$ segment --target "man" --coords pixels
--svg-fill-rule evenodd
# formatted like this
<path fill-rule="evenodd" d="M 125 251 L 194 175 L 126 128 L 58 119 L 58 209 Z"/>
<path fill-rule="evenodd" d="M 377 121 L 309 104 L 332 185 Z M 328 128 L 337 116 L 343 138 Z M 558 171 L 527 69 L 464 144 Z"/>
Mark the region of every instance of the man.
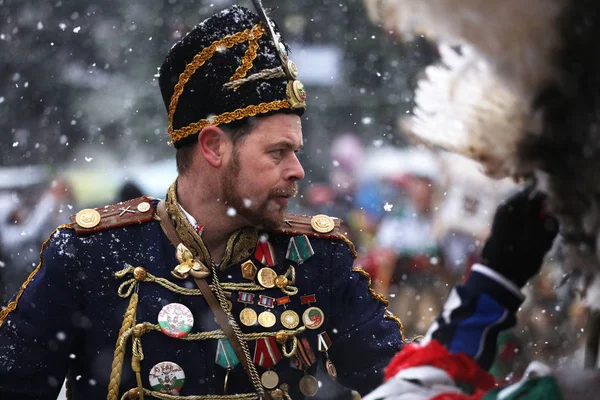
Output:
<path fill-rule="evenodd" d="M 304 172 L 295 155 L 303 141 L 299 115 L 304 111 L 305 93 L 277 29 L 243 7 L 232 7 L 202 22 L 171 49 L 160 71 L 160 86 L 169 114 L 169 133 L 176 150 L 179 175 L 162 202 L 144 197 L 94 210 L 83 210 L 71 218 L 71 224 L 59 227 L 43 246 L 38 267 L 0 316 L 0 399 L 55 399 L 65 375 L 73 399 L 169 398 L 252 399 L 300 399 L 324 394 L 328 381 L 317 382 L 318 365 L 344 385 L 365 394 L 381 383 L 384 367 L 403 344 L 400 321 L 386 311 L 386 303 L 369 288 L 369 278 L 359 269 L 353 269 L 353 245 L 339 233 L 339 221 L 326 216 L 305 217 L 283 213 Z"/>
<path fill-rule="evenodd" d="M 353 268 L 354 246 L 339 233 L 339 220 L 325 216 L 307 217 L 285 214 L 285 209 L 304 173 L 296 155 L 303 145 L 300 115 L 305 109 L 305 93 L 285 44 L 276 28 L 245 8 L 232 7 L 202 22 L 171 49 L 160 71 L 160 87 L 168 113 L 170 139 L 177 150 L 178 177 L 163 202 L 143 197 L 94 210 L 84 209 L 71 218 L 71 224 L 59 227 L 43 246 L 40 264 L 0 316 L 0 399 L 55 399 L 66 375 L 72 399 L 109 399 L 180 396 L 209 396 L 213 399 L 301 398 L 326 395 L 328 382 L 317 374 L 334 377 L 342 384 L 365 394 L 381 382 L 384 366 L 403 344 L 400 321 L 386 312 L 386 304 L 370 291 L 367 274 Z"/>

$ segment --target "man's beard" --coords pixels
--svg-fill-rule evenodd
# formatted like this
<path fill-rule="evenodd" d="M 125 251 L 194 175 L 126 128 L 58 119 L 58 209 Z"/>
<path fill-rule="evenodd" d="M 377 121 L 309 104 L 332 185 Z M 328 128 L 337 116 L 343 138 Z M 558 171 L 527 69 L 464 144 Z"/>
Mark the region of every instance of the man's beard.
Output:
<path fill-rule="evenodd" d="M 267 210 L 270 200 L 283 196 L 288 197 L 296 196 L 298 189 L 296 182 L 292 182 L 288 188 L 272 188 L 269 192 L 265 201 L 259 204 L 245 204 L 252 199 L 247 199 L 239 195 L 236 191 L 240 170 L 238 155 L 235 150 L 231 162 L 221 180 L 223 195 L 223 199 L 226 205 L 234 209 L 238 215 L 249 221 L 253 226 L 268 229 L 274 229 L 281 225 L 286 207 L 282 207 L 277 213 L 269 212 Z"/>

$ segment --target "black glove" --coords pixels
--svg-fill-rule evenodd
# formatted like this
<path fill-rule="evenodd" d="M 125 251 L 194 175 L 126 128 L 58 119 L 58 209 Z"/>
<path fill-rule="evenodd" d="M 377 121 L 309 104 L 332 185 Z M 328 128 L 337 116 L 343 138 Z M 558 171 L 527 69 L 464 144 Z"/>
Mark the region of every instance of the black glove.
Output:
<path fill-rule="evenodd" d="M 545 255 L 550 248 L 558 231 L 558 223 L 556 219 L 545 211 L 545 195 L 539 192 L 535 193 L 532 185 L 514 195 L 498 207 L 493 221 L 491 233 L 484 246 L 481 253 L 482 263 L 499 273 L 520 287 L 524 286 L 528 280 L 539 272 Z"/>

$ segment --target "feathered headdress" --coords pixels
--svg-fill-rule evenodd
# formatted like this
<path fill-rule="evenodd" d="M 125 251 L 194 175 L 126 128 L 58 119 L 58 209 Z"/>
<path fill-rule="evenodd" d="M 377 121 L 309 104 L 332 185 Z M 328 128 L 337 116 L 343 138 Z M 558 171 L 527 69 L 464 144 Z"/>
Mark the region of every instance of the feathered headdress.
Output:
<path fill-rule="evenodd" d="M 496 177 L 511 176 L 536 177 L 541 189 L 547 192 L 550 210 L 558 217 L 561 227 L 560 243 L 557 247 L 567 269 L 582 269 L 595 272 L 600 271 L 600 55 L 596 48 L 600 32 L 600 2 L 591 0 L 365 0 L 371 19 L 403 37 L 421 33 L 437 42 L 440 48 L 441 62 L 427 69 L 427 79 L 420 83 L 416 93 L 416 107 L 412 117 L 405 125 L 412 135 L 427 143 L 467 156 L 480 162 L 489 176 Z"/>

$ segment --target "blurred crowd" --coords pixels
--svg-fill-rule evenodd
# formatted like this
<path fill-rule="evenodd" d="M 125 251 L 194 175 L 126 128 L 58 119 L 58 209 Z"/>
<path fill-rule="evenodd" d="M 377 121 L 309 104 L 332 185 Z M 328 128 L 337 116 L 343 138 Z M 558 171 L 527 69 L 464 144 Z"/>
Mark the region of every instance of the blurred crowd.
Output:
<path fill-rule="evenodd" d="M 489 232 L 491 220 L 498 203 L 517 188 L 511 180 L 492 181 L 484 176 L 474 163 L 454 155 L 434 153 L 418 147 L 394 148 L 383 146 L 365 146 L 357 135 L 348 133 L 337 137 L 329 146 L 332 163 L 323 182 L 306 181 L 299 197 L 289 211 L 306 214 L 324 214 L 343 218 L 343 230 L 356 246 L 358 253 L 356 264 L 371 273 L 373 288 L 391 301 L 389 308 L 403 323 L 406 338 L 410 340 L 424 333 L 437 315 L 453 284 L 464 279 L 472 265 L 477 262 L 480 249 Z M 582 305 L 571 282 L 565 279 L 558 265 L 547 262 L 541 275 L 526 287 L 527 299 L 520 312 L 518 327 L 500 337 L 499 357 L 492 371 L 499 379 L 517 380 L 529 361 L 538 360 L 561 365 L 583 365 L 581 354 L 587 319 L 587 311 Z M 99 204 L 78 204 L 71 182 L 48 177 L 27 185 L 16 184 L 0 186 L 0 297 L 4 306 L 37 265 L 41 246 L 53 229 L 68 221 L 68 217 L 79 209 Z M 114 197 L 115 202 L 153 193 L 144 193 L 134 182 L 124 182 Z"/>

